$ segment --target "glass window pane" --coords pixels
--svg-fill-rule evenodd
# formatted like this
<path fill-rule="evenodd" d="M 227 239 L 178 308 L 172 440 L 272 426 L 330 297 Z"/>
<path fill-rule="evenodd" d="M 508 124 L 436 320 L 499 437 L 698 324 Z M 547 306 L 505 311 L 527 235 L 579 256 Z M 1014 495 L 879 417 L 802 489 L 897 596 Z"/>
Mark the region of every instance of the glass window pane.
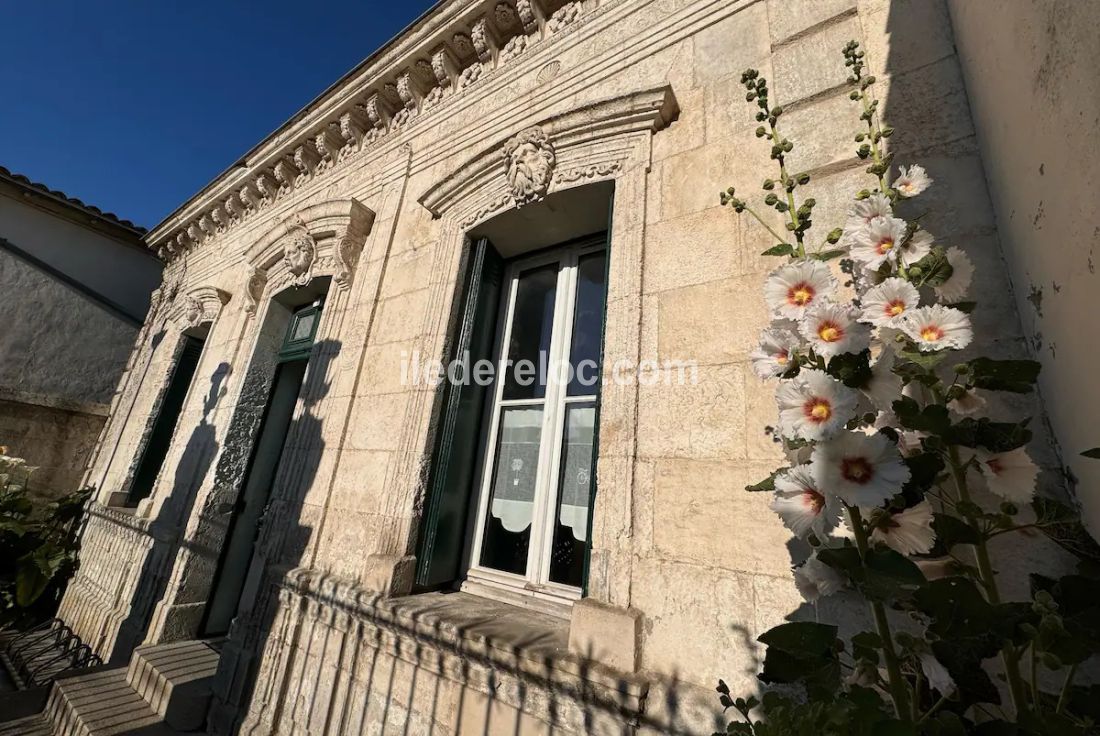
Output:
<path fill-rule="evenodd" d="M 480 560 L 482 566 L 522 575 L 526 574 L 528 549 L 530 543 L 542 426 L 544 411 L 542 407 L 511 407 L 502 408 L 494 465 L 494 472 Z"/>
<path fill-rule="evenodd" d="M 506 354 L 511 363 L 506 371 L 503 399 L 515 399 L 545 398 L 547 361 L 551 342 L 558 271 L 558 264 L 554 263 L 523 272 L 518 279 L 509 345 Z M 547 356 L 540 361 L 540 356 Z"/>
<path fill-rule="evenodd" d="M 589 507 L 592 500 L 595 402 L 578 402 L 567 405 L 563 433 L 562 453 L 558 485 L 558 505 L 555 515 L 549 579 L 554 582 L 578 587 L 582 586 L 585 552 L 588 536 Z"/>
<path fill-rule="evenodd" d="M 577 287 L 574 310 L 574 319 L 570 359 L 572 370 L 572 379 L 568 388 L 568 396 L 592 395 L 597 391 L 600 367 L 602 330 L 606 292 L 606 251 L 599 251 L 579 258 L 577 273 Z"/>

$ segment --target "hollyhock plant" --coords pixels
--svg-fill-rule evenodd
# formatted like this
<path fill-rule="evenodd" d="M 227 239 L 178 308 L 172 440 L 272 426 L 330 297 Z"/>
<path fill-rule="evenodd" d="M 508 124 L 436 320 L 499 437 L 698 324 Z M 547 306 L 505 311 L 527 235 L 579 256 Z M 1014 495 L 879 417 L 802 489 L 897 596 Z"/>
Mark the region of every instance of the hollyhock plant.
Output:
<path fill-rule="evenodd" d="M 995 421 L 986 415 L 992 394 L 1033 392 L 1040 365 L 1032 361 L 957 354 L 978 345 L 969 313 L 978 305 L 963 301 L 974 279 L 974 264 L 957 245 L 944 246 L 918 222 L 927 212 L 910 209 L 935 182 L 919 163 L 895 170 L 889 145 L 893 130 L 882 125 L 862 49 L 853 41 L 843 48 L 853 99 L 861 108 L 856 157 L 865 161 L 872 185 L 854 195 L 842 226 L 812 243 L 814 199 L 800 197 L 811 176 L 791 169 L 792 142 L 778 129 L 784 110 L 770 101 L 768 83 L 753 69 L 741 75 L 747 101 L 756 107 L 757 137 L 767 140 L 779 177 L 764 179 L 764 201 L 784 222 L 780 228 L 731 188 L 720 194 L 721 203 L 755 219 L 774 239 L 762 254 L 786 260 L 765 279 L 762 296 L 779 323 L 764 331 L 750 361 L 759 377 L 775 381 L 779 420 L 776 436 L 791 463 L 746 490 L 773 494 L 769 506 L 812 554 L 792 571 L 794 585 L 814 610 L 812 619 L 785 622 L 758 637 L 767 648 L 760 679 L 764 684 L 802 687 L 799 697 L 784 691 L 735 700 L 721 681 L 718 688 L 722 705 L 741 714 L 724 733 L 774 736 L 799 733 L 936 736 L 962 734 L 1040 736 L 1097 734 L 1096 690 L 1073 683 L 1079 667 L 1100 653 L 1100 546 L 1090 539 L 1073 510 L 1037 492 L 1039 470 L 1025 450 L 1032 437 L 1027 421 Z M 989 543 L 996 537 L 1025 530 L 1041 532 L 1083 561 L 1078 572 L 1058 579 L 1032 574 L 1030 600 L 1003 601 Z M 875 627 L 844 640 L 820 602 L 833 595 L 866 602 Z M 993 668 L 1004 684 L 1003 695 L 990 674 Z M 1100 448 L 1084 453 L 1100 460 Z"/>

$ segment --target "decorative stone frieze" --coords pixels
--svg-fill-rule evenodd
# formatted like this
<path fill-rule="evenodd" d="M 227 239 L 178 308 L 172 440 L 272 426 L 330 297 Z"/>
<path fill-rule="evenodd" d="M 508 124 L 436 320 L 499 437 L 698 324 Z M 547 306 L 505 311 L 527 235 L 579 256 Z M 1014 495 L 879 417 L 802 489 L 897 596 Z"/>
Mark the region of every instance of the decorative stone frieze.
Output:
<path fill-rule="evenodd" d="M 569 2 L 557 8 L 547 19 L 544 4 L 533 0 L 505 0 L 484 6 L 470 2 L 469 15 L 455 17 L 453 30 L 443 33 L 443 44 L 436 35 L 432 46 L 410 53 L 405 65 L 397 65 L 393 76 L 375 78 L 348 106 L 318 122 L 308 134 L 287 140 L 285 148 L 259 162 L 246 164 L 253 173 L 243 186 L 238 175 L 225 174 L 226 185 L 215 183 L 203 197 L 210 205 L 173 228 L 152 234 L 152 246 L 166 262 L 226 234 L 258 212 L 320 176 L 343 165 L 389 133 L 401 129 L 422 113 L 439 108 L 445 100 L 471 87 L 485 75 L 527 53 L 565 28 L 600 10 L 596 3 L 587 12 L 581 2 Z"/>

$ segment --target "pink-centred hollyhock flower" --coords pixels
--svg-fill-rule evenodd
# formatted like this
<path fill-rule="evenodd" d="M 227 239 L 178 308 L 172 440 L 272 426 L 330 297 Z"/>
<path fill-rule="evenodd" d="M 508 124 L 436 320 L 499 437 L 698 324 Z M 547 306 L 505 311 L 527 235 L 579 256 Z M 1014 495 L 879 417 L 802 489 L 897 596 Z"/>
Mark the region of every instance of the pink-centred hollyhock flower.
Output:
<path fill-rule="evenodd" d="M 902 316 L 918 307 L 920 298 L 917 288 L 907 281 L 896 277 L 890 277 L 867 291 L 861 299 L 863 309 L 862 320 L 878 326 L 898 327 Z"/>
<path fill-rule="evenodd" d="M 780 517 L 786 527 L 799 537 L 804 537 L 811 531 L 819 537 L 823 537 L 838 524 L 840 509 L 835 497 L 829 497 L 816 486 L 808 464 L 795 466 L 778 475 L 775 481 L 776 491 L 770 506 Z"/>
<path fill-rule="evenodd" d="M 836 288 L 837 282 L 827 266 L 823 262 L 815 260 L 804 260 L 795 262 L 782 266 L 771 273 L 764 286 L 764 295 L 769 308 L 780 317 L 796 320 L 801 320 L 807 309 L 828 298 Z"/>
<path fill-rule="evenodd" d="M 858 353 L 867 348 L 870 342 L 870 329 L 858 322 L 859 312 L 847 304 L 843 305 L 828 301 L 824 301 L 807 311 L 799 327 L 800 332 L 817 355 L 827 358 L 843 353 Z"/>
<path fill-rule="evenodd" d="M 898 256 L 906 263 L 910 265 L 923 258 L 930 253 L 934 240 L 933 236 L 927 230 L 918 230 L 901 245 Z"/>
<path fill-rule="evenodd" d="M 890 514 L 888 519 L 881 521 L 872 532 L 871 537 L 873 541 L 880 542 L 904 555 L 923 554 L 931 550 L 935 542 L 935 534 L 932 528 L 933 510 L 929 502 L 925 500 L 912 507 L 895 514 Z"/>
<path fill-rule="evenodd" d="M 815 446 L 811 462 L 811 469 L 816 485 L 835 494 L 849 506 L 877 507 L 898 493 L 910 474 L 895 445 L 882 434 L 868 435 L 861 432 L 843 432 L 832 439 Z"/>
<path fill-rule="evenodd" d="M 854 417 L 858 402 L 858 393 L 820 370 L 804 369 L 792 380 L 783 382 L 777 390 L 776 397 L 779 410 L 779 429 L 784 436 L 798 439 L 817 440 L 832 436 L 843 429 L 844 425 Z"/>
<path fill-rule="evenodd" d="M 1020 448 L 1001 453 L 991 453 L 979 448 L 975 453 L 975 458 L 991 492 L 1013 503 L 1026 503 L 1032 499 L 1036 490 L 1036 482 L 1039 470 L 1024 448 Z"/>
<path fill-rule="evenodd" d="M 801 338 L 793 331 L 795 324 L 782 321 L 766 329 L 761 331 L 759 346 L 749 354 L 754 371 L 758 377 L 765 380 L 781 375 L 790 368 L 791 360 L 802 344 Z"/>
<path fill-rule="evenodd" d="M 913 340 L 921 351 L 928 352 L 947 348 L 958 349 L 966 347 L 973 340 L 973 332 L 968 315 L 957 309 L 937 304 L 910 311 L 902 316 L 901 325 L 905 334 Z"/>
<path fill-rule="evenodd" d="M 928 176 L 924 168 L 919 165 L 913 165 L 908 168 L 899 166 L 899 176 L 890 184 L 900 195 L 907 198 L 916 196 L 930 187 L 933 182 L 932 178 Z"/>
<path fill-rule="evenodd" d="M 862 231 L 856 234 L 850 249 L 851 257 L 871 269 L 877 269 L 886 261 L 895 262 L 907 231 L 906 221 L 892 217 L 876 217 Z"/>
<path fill-rule="evenodd" d="M 902 396 L 903 385 L 901 377 L 892 371 L 897 357 L 890 348 L 884 346 L 876 360 L 871 366 L 871 379 L 861 390 L 871 401 L 875 408 L 883 412 L 889 412 L 892 417 L 892 403 Z"/>

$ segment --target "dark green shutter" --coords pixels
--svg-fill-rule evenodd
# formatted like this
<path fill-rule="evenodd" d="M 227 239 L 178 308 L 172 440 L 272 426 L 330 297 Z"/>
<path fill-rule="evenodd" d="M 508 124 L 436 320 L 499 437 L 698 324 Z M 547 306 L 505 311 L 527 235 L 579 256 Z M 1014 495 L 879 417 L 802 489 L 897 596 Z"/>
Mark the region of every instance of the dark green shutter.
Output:
<path fill-rule="evenodd" d="M 130 504 L 135 504 L 150 495 L 166 457 L 189 388 L 196 372 L 204 343 L 202 339 L 185 336 L 183 345 L 165 393 L 155 422 L 133 480 L 128 496 Z"/>
<path fill-rule="evenodd" d="M 423 587 L 438 587 L 453 581 L 459 576 L 480 440 L 483 410 L 490 387 L 476 385 L 471 379 L 464 386 L 445 381 L 442 415 L 429 480 L 428 504 L 422 521 L 416 583 Z M 460 318 L 449 361 L 469 355 L 468 371 L 481 359 L 491 359 L 504 270 L 503 260 L 487 239 L 480 239 L 473 247 L 468 263 Z"/>

